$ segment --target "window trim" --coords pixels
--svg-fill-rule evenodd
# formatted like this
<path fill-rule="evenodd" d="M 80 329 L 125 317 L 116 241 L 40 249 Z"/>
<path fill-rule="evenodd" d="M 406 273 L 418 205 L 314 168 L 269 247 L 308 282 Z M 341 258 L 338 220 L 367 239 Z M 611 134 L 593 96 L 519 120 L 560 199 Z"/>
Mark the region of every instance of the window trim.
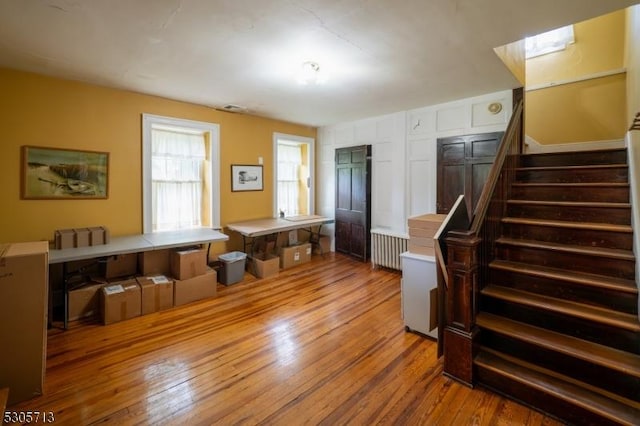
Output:
<path fill-rule="evenodd" d="M 278 206 L 278 194 L 277 190 L 278 184 L 277 180 L 278 162 L 278 144 L 279 140 L 284 140 L 308 145 L 309 165 L 309 215 L 315 214 L 315 138 L 275 132 L 273 134 L 273 217 L 279 217 Z"/>
<path fill-rule="evenodd" d="M 220 180 L 220 124 L 182 119 L 143 113 L 142 118 L 142 188 L 143 210 L 142 218 L 143 224 L 143 233 L 153 233 L 152 219 L 151 160 L 151 130 L 154 125 L 191 129 L 203 133 L 208 133 L 209 139 L 209 151 L 212 195 L 210 194 L 211 205 L 209 222 L 212 229 L 220 229 L 220 193 L 221 189 Z"/>

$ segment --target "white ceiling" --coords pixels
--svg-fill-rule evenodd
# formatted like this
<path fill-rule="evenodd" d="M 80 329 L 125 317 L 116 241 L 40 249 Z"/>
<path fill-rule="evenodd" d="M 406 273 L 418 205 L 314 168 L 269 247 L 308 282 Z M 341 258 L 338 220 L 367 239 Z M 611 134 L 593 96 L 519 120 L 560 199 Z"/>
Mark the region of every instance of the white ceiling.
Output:
<path fill-rule="evenodd" d="M 637 0 L 0 0 L 0 66 L 166 97 L 219 108 L 231 103 L 243 106 L 252 114 L 315 126 L 333 124 L 512 88 L 520 86 L 494 53 L 493 48 L 566 24 L 574 23 L 637 3 Z M 328 80 L 320 86 L 300 86 L 295 79 L 301 63 L 307 60 L 317 61 Z"/>

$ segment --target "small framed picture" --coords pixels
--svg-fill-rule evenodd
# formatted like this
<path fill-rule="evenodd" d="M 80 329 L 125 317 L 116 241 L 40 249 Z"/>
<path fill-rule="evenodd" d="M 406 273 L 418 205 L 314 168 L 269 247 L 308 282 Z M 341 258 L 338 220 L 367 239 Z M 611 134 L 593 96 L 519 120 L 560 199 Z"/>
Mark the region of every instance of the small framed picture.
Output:
<path fill-rule="evenodd" d="M 263 191 L 263 165 L 231 165 L 232 190 L 233 192 L 240 191 Z"/>

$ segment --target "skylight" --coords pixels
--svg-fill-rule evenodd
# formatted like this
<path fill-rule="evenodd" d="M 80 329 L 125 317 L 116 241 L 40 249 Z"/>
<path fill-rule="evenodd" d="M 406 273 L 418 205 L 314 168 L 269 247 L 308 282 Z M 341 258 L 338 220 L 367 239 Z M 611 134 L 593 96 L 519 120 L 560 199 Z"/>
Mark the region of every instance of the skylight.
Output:
<path fill-rule="evenodd" d="M 534 36 L 525 39 L 526 59 L 558 51 L 563 50 L 570 44 L 574 43 L 574 38 L 573 25 L 569 25 Z"/>

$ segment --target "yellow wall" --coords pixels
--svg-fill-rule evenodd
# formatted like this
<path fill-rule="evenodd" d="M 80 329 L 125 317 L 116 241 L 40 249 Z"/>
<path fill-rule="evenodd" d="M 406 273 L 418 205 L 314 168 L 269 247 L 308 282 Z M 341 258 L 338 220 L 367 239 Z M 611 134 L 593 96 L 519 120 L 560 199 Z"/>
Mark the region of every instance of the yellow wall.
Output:
<path fill-rule="evenodd" d="M 626 33 L 625 66 L 627 69 L 627 127 L 630 127 L 633 122 L 635 115 L 640 112 L 640 4 L 626 9 L 626 25 L 627 29 Z"/>
<path fill-rule="evenodd" d="M 494 50 L 498 57 L 503 61 L 505 65 L 512 73 L 520 83 L 524 86 L 526 82 L 526 70 L 525 47 L 525 43 L 524 39 L 506 45 L 495 48 Z"/>
<path fill-rule="evenodd" d="M 100 225 L 108 226 L 113 236 L 142 233 L 141 114 L 146 113 L 216 123 L 220 125 L 221 182 L 221 225 L 248 219 L 273 216 L 273 132 L 278 132 L 316 138 L 316 128 L 252 116 L 223 112 L 207 107 L 151 96 L 0 68 L 0 113 L 3 137 L 0 143 L 0 198 L 2 205 L 0 212 L 0 242 L 13 242 L 33 240 L 52 240 L 54 229 Z M 20 200 L 20 152 L 23 145 L 105 151 L 110 153 L 109 197 L 105 200 Z M 264 192 L 231 192 L 230 164 L 258 164 L 258 156 L 264 157 Z M 231 247 L 238 248 L 238 238 L 234 238 Z"/>
<path fill-rule="evenodd" d="M 615 140 L 624 138 L 626 114 L 626 77 L 624 73 L 611 76 L 597 78 L 535 90 L 531 90 L 526 93 L 526 134 L 542 144 Z M 575 43 L 568 46 L 566 50 L 528 59 L 526 65 L 527 89 L 535 86 L 553 84 L 567 80 L 578 79 L 598 73 L 618 70 L 624 67 L 625 31 L 625 10 L 615 12 L 574 25 Z"/>
<path fill-rule="evenodd" d="M 588 80 L 568 85 L 563 85 L 548 89 L 528 92 L 526 96 L 526 106 L 525 117 L 527 134 L 540 143 L 544 142 L 548 144 L 623 139 L 625 131 L 626 119 L 624 112 L 626 99 L 625 92 L 626 83 L 624 73 L 594 80 Z M 617 111 L 613 115 L 610 111 Z"/>

